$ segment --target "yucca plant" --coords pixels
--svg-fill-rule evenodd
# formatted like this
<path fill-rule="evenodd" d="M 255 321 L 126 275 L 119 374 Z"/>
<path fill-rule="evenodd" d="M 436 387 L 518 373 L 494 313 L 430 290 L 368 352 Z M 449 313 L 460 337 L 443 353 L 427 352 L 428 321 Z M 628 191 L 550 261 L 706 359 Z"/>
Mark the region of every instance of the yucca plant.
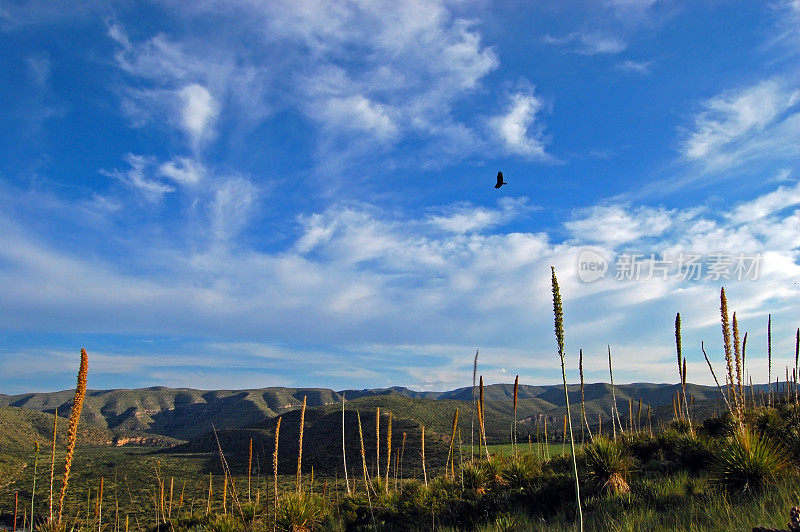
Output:
<path fill-rule="evenodd" d="M 718 451 L 714 460 L 711 465 L 711 479 L 713 483 L 726 489 L 739 492 L 756 491 L 777 480 L 789 468 L 789 459 L 785 451 L 773 442 L 768 436 L 744 428 L 736 431 Z"/>
<path fill-rule="evenodd" d="M 630 489 L 627 479 L 632 466 L 632 460 L 623 446 L 621 441 L 616 441 L 603 437 L 596 437 L 592 443 L 586 446 L 584 453 L 584 459 L 585 475 L 593 489 L 596 493 L 613 494 L 629 493 Z"/>
<path fill-rule="evenodd" d="M 463 481 L 463 489 L 478 494 L 482 494 L 489 490 L 491 478 L 488 469 L 481 466 L 482 462 L 471 460 L 461 466 L 460 474 Z"/>
<path fill-rule="evenodd" d="M 278 530 L 290 532 L 312 531 L 320 528 L 328 515 L 328 509 L 324 500 L 319 496 L 311 492 L 288 492 L 281 497 L 276 519 L 276 526 Z"/>
<path fill-rule="evenodd" d="M 518 454 L 501 465 L 500 475 L 505 484 L 511 489 L 516 490 L 532 490 L 536 485 L 542 474 L 542 464 L 530 454 Z"/>

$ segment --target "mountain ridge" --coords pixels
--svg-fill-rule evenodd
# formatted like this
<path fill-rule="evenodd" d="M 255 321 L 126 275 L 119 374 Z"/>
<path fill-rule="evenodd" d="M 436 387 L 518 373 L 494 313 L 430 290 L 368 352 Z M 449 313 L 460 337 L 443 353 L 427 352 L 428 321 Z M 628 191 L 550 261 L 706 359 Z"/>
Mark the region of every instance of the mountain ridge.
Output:
<path fill-rule="evenodd" d="M 330 406 L 366 398 L 376 407 L 380 402 L 403 397 L 415 401 L 430 402 L 460 401 L 462 413 L 472 411 L 473 388 L 468 386 L 440 392 L 417 391 L 404 387 L 335 390 L 326 388 L 304 388 L 272 387 L 235 390 L 206 390 L 157 386 L 145 388 L 98 390 L 87 390 L 81 421 L 106 430 L 158 434 L 182 440 L 191 440 L 208 432 L 213 424 L 219 430 L 257 426 L 288 412 L 300 408 L 305 397 L 309 408 Z M 517 420 L 530 420 L 545 415 L 555 420 L 565 412 L 563 385 L 523 385 L 518 388 Z M 620 413 L 624 416 L 632 405 L 638 407 L 639 400 L 652 407 L 669 406 L 678 388 L 678 384 L 656 383 L 615 384 L 615 393 Z M 12 395 L 0 394 L 0 406 L 17 407 L 52 414 L 57 410 L 62 418 L 68 415 L 74 393 L 71 389 L 56 392 L 30 393 Z M 610 383 L 598 382 L 584 385 L 587 416 L 592 420 L 610 419 L 612 404 Z M 513 416 L 513 384 L 497 383 L 483 386 L 487 415 Z M 719 401 L 719 392 L 716 387 L 687 383 L 687 393 L 697 401 Z M 580 385 L 571 383 L 568 387 L 570 403 L 580 404 Z"/>

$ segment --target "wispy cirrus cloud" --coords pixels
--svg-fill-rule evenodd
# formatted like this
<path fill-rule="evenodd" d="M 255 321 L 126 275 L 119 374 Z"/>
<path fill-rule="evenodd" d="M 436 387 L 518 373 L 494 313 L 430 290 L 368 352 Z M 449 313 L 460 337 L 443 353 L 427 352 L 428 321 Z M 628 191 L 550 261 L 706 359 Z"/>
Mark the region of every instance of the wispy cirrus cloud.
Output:
<path fill-rule="evenodd" d="M 102 174 L 114 178 L 136 190 L 152 201 L 160 199 L 164 194 L 174 192 L 174 187 L 159 180 L 153 178 L 153 169 L 155 162 L 153 158 L 129 153 L 123 158 L 128 165 L 127 170 L 101 170 Z"/>
<path fill-rule="evenodd" d="M 616 65 L 616 68 L 619 70 L 641 74 L 649 74 L 654 61 L 644 61 L 624 60 Z"/>
<path fill-rule="evenodd" d="M 769 79 L 748 87 L 724 92 L 702 103 L 703 110 L 695 116 L 693 127 L 688 130 L 681 149 L 682 154 L 687 160 L 699 162 L 708 169 L 720 170 L 756 159 L 790 157 L 800 153 L 800 88 L 794 87 L 779 79 Z"/>
<path fill-rule="evenodd" d="M 627 47 L 627 43 L 619 37 L 599 32 L 574 32 L 562 37 L 555 37 L 547 34 L 543 39 L 545 43 L 560 47 L 577 54 L 586 55 L 609 54 L 616 54 L 624 51 Z"/>

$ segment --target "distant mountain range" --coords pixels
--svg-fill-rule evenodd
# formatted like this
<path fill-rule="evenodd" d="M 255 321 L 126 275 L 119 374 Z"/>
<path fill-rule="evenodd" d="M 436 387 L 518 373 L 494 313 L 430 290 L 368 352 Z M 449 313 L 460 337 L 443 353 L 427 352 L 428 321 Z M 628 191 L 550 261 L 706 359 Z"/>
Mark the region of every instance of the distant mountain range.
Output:
<path fill-rule="evenodd" d="M 345 443 L 349 469 L 356 471 L 361 467 L 357 412 L 361 417 L 365 447 L 373 468 L 376 446 L 376 411 L 381 410 L 381 445 L 385 450 L 389 412 L 392 416 L 392 446 L 395 452 L 405 449 L 405 464 L 413 474 L 421 473 L 420 447 L 422 425 L 426 432 L 426 456 L 430 467 L 442 467 L 448 453 L 454 414 L 459 411 L 458 437 L 464 445 L 477 440 L 477 419 L 474 413 L 472 387 L 465 387 L 443 392 L 419 392 L 401 387 L 339 391 L 317 388 L 270 388 L 208 391 L 184 388 L 157 387 L 140 389 L 89 390 L 84 401 L 79 442 L 97 445 L 137 444 L 164 448 L 164 452 L 201 456 L 211 468 L 219 467 L 218 442 L 230 464 L 246 468 L 249 441 L 253 440 L 254 458 L 260 464 L 270 464 L 276 424 L 280 416 L 280 471 L 290 474 L 294 471 L 303 398 L 307 401 L 304 428 L 304 462 L 324 474 L 340 474 L 342 455 L 342 402 L 345 398 Z M 58 409 L 59 418 L 68 418 L 74 391 L 10 395 L 0 394 L 0 449 L 46 443 L 52 436 L 53 413 Z M 541 432 L 546 417 L 550 441 L 561 442 L 565 411 L 563 385 L 536 386 L 520 385 L 517 404 L 518 440 L 522 446 Z M 622 424 L 627 426 L 629 415 L 646 427 L 649 406 L 653 428 L 673 418 L 672 401 L 679 387 L 674 384 L 637 383 L 614 386 Z M 484 387 L 486 437 L 489 443 L 509 443 L 514 417 L 512 384 L 493 384 Z M 585 385 L 586 412 L 592 431 L 602 420 L 604 432 L 609 430 L 613 401 L 609 383 L 595 383 Z M 693 401 L 692 414 L 697 422 L 724 409 L 717 387 L 687 384 L 687 392 Z M 568 386 L 575 431 L 580 429 L 580 385 Z M 59 420 L 59 440 L 65 439 L 66 419 Z"/>
<path fill-rule="evenodd" d="M 463 416 L 470 416 L 473 388 L 465 387 L 443 392 L 419 392 L 402 387 L 339 391 L 317 388 L 289 388 L 277 387 L 241 390 L 222 390 L 208 391 L 184 388 L 153 387 L 140 389 L 91 390 L 87 392 L 81 420 L 88 425 L 117 432 L 142 432 L 189 440 L 207 433 L 213 424 L 218 429 L 260 426 L 277 416 L 299 408 L 306 396 L 308 408 L 337 409 L 345 397 L 349 406 L 360 404 L 367 409 L 379 407 L 389 409 L 389 400 L 408 398 L 406 405 L 417 405 L 415 416 L 428 409 L 439 412 L 427 424 L 448 423 L 457 404 Z M 527 424 L 544 415 L 553 423 L 565 414 L 563 385 L 536 386 L 519 385 L 517 419 Z M 678 385 L 672 384 L 632 383 L 614 387 L 621 416 L 626 418 L 630 405 L 637 411 L 639 401 L 654 408 L 670 406 Z M 503 437 L 513 417 L 513 384 L 494 384 L 483 387 L 487 424 L 487 437 Z M 73 394 L 72 389 L 57 392 L 10 395 L 0 394 L 0 406 L 16 407 L 53 414 L 57 408 L 60 416 L 68 417 Z M 611 386 L 605 382 L 585 385 L 586 411 L 591 424 L 596 424 L 599 416 L 605 420 L 610 419 L 612 405 Z M 719 401 L 719 392 L 715 387 L 687 384 L 687 392 L 698 404 Z M 581 402 L 579 385 L 569 385 L 570 404 L 577 406 Z"/>

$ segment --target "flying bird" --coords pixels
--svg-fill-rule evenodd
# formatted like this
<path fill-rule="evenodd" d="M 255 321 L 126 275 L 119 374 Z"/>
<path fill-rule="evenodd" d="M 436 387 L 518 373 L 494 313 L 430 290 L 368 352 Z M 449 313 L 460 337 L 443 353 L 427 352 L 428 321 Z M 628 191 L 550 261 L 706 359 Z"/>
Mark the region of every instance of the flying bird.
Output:
<path fill-rule="evenodd" d="M 497 175 L 497 180 L 496 184 L 494 188 L 498 189 L 502 186 L 507 184 L 509 184 L 504 181 L 503 175 L 501 171 L 499 171 Z"/>

